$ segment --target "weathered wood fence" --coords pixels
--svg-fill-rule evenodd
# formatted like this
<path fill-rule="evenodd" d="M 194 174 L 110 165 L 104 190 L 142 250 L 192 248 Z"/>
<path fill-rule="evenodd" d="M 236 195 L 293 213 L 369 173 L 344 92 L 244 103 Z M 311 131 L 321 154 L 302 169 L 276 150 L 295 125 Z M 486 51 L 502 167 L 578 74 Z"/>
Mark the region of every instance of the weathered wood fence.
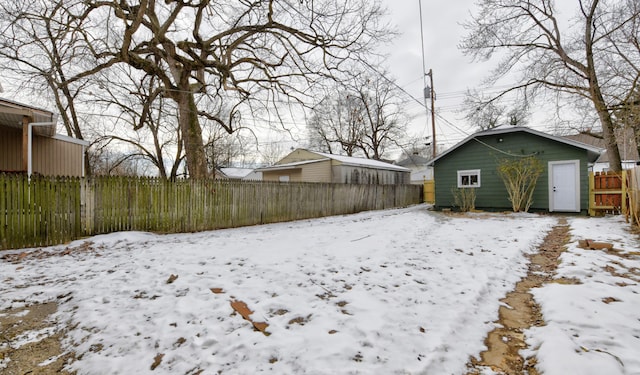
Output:
<path fill-rule="evenodd" d="M 0 175 L 0 249 L 6 249 L 54 245 L 91 235 L 130 230 L 170 233 L 198 231 L 295 220 L 406 206 L 421 202 L 423 188 L 419 185 L 369 185 L 261 182 L 209 180 L 189 180 L 169 181 L 156 178 L 99 177 L 95 178 L 32 177 L 31 181 L 24 175 Z"/>
<path fill-rule="evenodd" d="M 628 188 L 627 171 L 623 171 L 619 173 L 613 172 L 602 172 L 590 173 L 589 180 L 589 214 L 593 216 L 606 213 L 615 214 L 627 214 L 627 192 Z"/>
<path fill-rule="evenodd" d="M 628 209 L 627 218 L 631 218 L 631 223 L 639 227 L 640 223 L 640 166 L 637 166 L 627 171 L 627 181 L 628 187 L 627 191 L 628 201 Z"/>
<path fill-rule="evenodd" d="M 423 184 L 424 189 L 423 192 L 423 199 L 425 203 L 435 204 L 435 180 L 425 180 Z"/>

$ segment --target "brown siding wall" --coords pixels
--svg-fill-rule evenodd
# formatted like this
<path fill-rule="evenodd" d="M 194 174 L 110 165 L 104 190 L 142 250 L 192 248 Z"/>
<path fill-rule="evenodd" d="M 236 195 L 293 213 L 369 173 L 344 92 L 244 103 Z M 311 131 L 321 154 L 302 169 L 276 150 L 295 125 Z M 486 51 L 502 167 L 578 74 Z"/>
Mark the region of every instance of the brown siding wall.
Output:
<path fill-rule="evenodd" d="M 20 171 L 22 168 L 22 134 L 21 130 L 7 127 L 0 127 L 0 171 Z"/>
<path fill-rule="evenodd" d="M 82 176 L 82 158 L 83 154 L 81 145 L 63 141 L 58 139 L 34 136 L 33 141 L 33 172 L 45 175 L 68 176 Z"/>
<path fill-rule="evenodd" d="M 319 182 L 328 183 L 332 182 L 331 179 L 331 161 L 329 160 L 308 164 L 302 166 L 302 181 L 307 182 Z"/>
<path fill-rule="evenodd" d="M 77 144 L 58 139 L 38 136 L 34 135 L 32 140 L 33 154 L 32 164 L 34 173 L 45 175 L 60 176 L 82 176 L 83 166 L 83 158 L 82 145 Z M 0 127 L 0 171 L 22 171 L 22 130 L 16 129 L 5 127 Z"/>
<path fill-rule="evenodd" d="M 280 176 L 289 176 L 289 182 L 302 182 L 302 177 L 301 179 L 302 174 L 300 169 L 293 169 L 289 170 L 269 171 L 264 171 L 262 181 L 280 182 Z"/>
<path fill-rule="evenodd" d="M 262 181 L 279 181 L 280 176 L 289 176 L 289 182 L 314 182 L 331 183 L 331 161 L 329 160 L 302 165 L 295 169 L 290 169 L 274 171 L 264 171 Z"/>
<path fill-rule="evenodd" d="M 278 181 L 278 176 L 279 176 L 277 172 L 272 172 L 264 171 L 262 172 L 263 174 L 262 181 L 269 181 L 273 182 L 274 181 Z"/>

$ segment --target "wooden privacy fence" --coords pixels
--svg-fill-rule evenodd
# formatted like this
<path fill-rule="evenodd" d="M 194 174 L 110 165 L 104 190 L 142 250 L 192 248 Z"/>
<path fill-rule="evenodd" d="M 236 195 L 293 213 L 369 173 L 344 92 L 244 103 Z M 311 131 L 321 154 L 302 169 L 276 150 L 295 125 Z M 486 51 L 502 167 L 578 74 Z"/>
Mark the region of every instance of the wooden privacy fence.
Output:
<path fill-rule="evenodd" d="M 631 223 L 637 226 L 640 225 L 640 166 L 637 166 L 627 171 L 627 180 L 628 212 L 627 217 L 631 217 Z"/>
<path fill-rule="evenodd" d="M 117 231 L 136 230 L 169 233 L 198 231 L 303 219 L 406 206 L 421 203 L 422 187 L 418 185 L 370 185 L 262 182 L 206 180 L 185 180 L 171 181 L 155 178 L 100 177 L 96 178 L 68 178 L 32 177 L 31 181 L 24 175 L 0 175 L 0 249 L 56 245 L 86 236 Z"/>
<path fill-rule="evenodd" d="M 627 177 L 626 170 L 618 173 L 609 171 L 610 172 L 600 172 L 590 173 L 589 178 L 589 214 L 593 216 L 606 213 L 617 214 L 627 214 Z"/>
<path fill-rule="evenodd" d="M 435 181 L 433 180 L 425 180 L 423 184 L 423 195 L 424 199 L 423 199 L 425 203 L 435 204 Z"/>

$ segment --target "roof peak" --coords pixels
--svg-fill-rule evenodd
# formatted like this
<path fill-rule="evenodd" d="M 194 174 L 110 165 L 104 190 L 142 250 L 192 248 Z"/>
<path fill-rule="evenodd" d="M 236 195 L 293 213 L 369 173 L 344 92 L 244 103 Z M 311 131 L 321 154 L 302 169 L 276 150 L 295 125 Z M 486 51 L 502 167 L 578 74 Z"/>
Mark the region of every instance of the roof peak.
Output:
<path fill-rule="evenodd" d="M 594 162 L 601 153 L 600 148 L 576 141 L 547 133 L 523 126 L 502 126 L 494 128 L 479 131 L 467 137 L 463 140 L 436 157 L 437 158 L 431 160 L 430 165 L 433 165 L 435 161 L 440 159 L 454 150 L 470 141 L 479 137 L 512 133 L 517 132 L 524 132 L 579 148 L 586 150 L 593 158 Z"/>

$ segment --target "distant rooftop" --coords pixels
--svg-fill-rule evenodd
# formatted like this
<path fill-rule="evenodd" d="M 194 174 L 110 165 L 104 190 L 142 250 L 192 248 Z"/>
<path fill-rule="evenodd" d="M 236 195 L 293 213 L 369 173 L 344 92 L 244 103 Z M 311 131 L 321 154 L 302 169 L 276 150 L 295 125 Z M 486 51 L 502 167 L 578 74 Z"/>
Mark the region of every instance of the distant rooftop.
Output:
<path fill-rule="evenodd" d="M 636 161 L 640 160 L 633 132 L 630 128 L 625 130 L 627 131 L 619 130 L 616 135 L 617 137 L 618 147 L 622 161 Z M 563 137 L 565 138 L 594 146 L 602 149 L 606 149 L 605 140 L 601 137 L 601 133 L 587 134 L 589 133 L 582 133 L 578 134 L 570 135 Z M 609 162 L 608 154 L 605 151 L 596 162 L 601 163 L 605 163 Z"/>
<path fill-rule="evenodd" d="M 404 167 L 372 159 L 345 156 L 341 155 L 331 154 L 307 150 L 308 151 L 325 157 L 331 159 L 336 160 L 346 165 L 359 166 L 376 168 L 381 169 L 385 169 L 403 171 L 408 171 L 408 169 Z"/>

